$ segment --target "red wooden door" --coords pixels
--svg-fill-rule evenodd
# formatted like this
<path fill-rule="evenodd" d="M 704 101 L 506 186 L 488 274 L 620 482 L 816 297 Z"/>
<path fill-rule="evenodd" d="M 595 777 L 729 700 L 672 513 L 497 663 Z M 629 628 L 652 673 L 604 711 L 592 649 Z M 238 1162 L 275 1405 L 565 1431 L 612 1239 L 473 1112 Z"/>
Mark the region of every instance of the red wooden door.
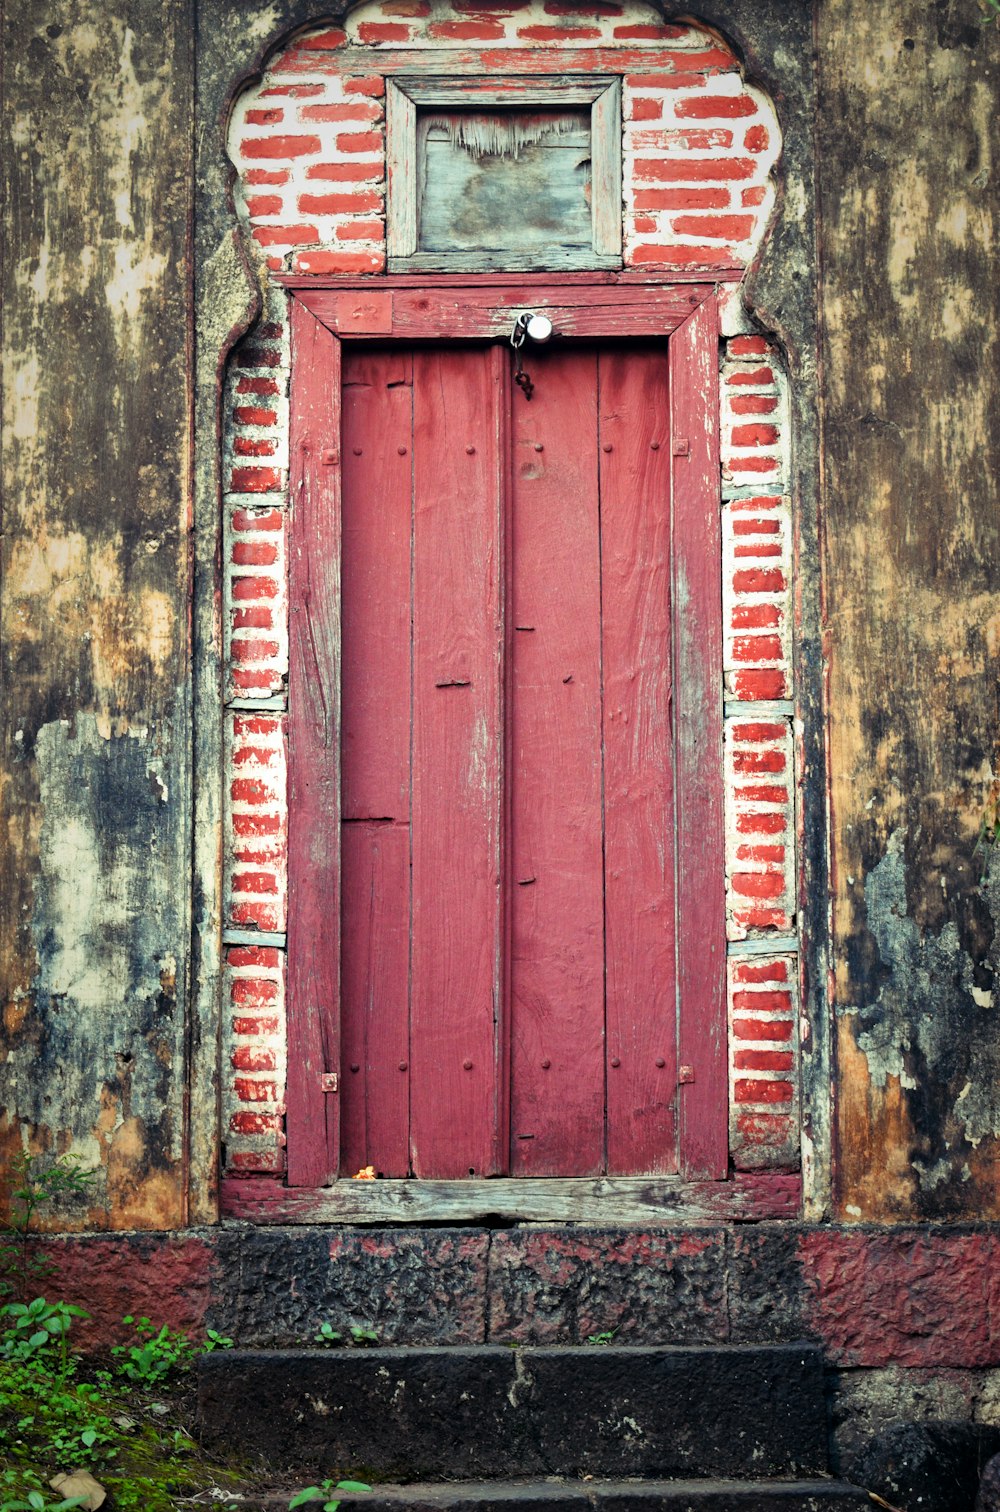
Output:
<path fill-rule="evenodd" d="M 704 663 L 718 637 L 717 503 L 677 486 L 674 457 L 691 458 L 692 442 L 677 426 L 706 425 L 692 361 L 660 342 L 565 344 L 535 359 L 530 402 L 510 382 L 510 352 L 498 344 L 345 343 L 341 357 L 341 522 L 311 540 L 311 578 L 339 558 L 339 810 L 314 816 L 331 851 L 339 852 L 339 969 L 326 973 L 338 1000 L 319 1052 L 328 1068 L 339 1058 L 338 1093 L 298 1170 L 310 1184 L 371 1165 L 384 1177 L 721 1175 L 719 990 L 696 985 L 692 932 L 721 933 L 721 883 L 701 876 L 710 857 L 692 857 L 694 830 L 708 817 L 710 843 L 717 828 L 720 722 L 705 711 Z M 293 656 L 293 776 L 304 764 L 295 754 L 295 676 L 322 678 L 320 658 Z M 698 1098 L 712 1115 L 699 1123 L 696 1098 L 680 1099 L 702 1075 Z M 685 696 L 683 670 L 699 686 Z"/>

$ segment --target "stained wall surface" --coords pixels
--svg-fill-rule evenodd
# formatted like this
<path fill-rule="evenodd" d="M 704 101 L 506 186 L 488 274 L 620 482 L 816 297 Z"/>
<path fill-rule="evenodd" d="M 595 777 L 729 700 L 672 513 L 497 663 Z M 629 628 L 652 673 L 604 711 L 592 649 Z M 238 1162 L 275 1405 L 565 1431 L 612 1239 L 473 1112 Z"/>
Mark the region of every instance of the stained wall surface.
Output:
<path fill-rule="evenodd" d="M 283 27 L 324 19 L 302 3 L 203 4 L 197 25 L 202 111 L 195 117 L 195 23 L 188 2 L 20 1 L 4 25 L 4 508 L 0 732 L 0 1001 L 3 1005 L 2 1136 L 5 1150 L 79 1151 L 105 1178 L 81 1224 L 170 1228 L 186 1222 L 188 1163 L 209 1170 L 215 1128 L 212 951 L 219 905 L 210 888 L 217 807 L 205 785 L 213 739 L 191 716 L 193 665 L 199 667 L 201 709 L 211 704 L 218 608 L 210 542 L 218 362 L 233 325 L 251 318 L 256 293 L 231 237 L 220 106 Z M 821 445 L 820 548 L 806 510 L 798 537 L 799 697 L 805 726 L 801 872 L 810 969 L 805 985 L 807 1168 L 819 1201 L 832 1174 L 834 1211 L 847 1220 L 996 1217 L 1000 1082 L 995 981 L 1000 874 L 978 830 L 996 814 L 998 403 L 997 153 L 1000 35 L 973 0 L 822 0 L 815 6 L 710 0 L 699 15 L 729 38 L 774 102 L 786 133 L 777 226 L 749 288 L 764 325 L 784 342 L 799 392 L 819 393 L 822 427 L 797 410 L 795 464 L 802 478 Z M 192 454 L 194 280 L 218 302 L 202 300 L 196 456 Z M 201 253 L 195 266 L 191 221 L 196 144 L 202 151 Z M 830 788 L 833 933 L 826 951 L 825 815 Z M 829 691 L 829 767 L 816 732 L 824 678 Z M 836 1034 L 833 1065 L 814 1053 L 830 1021 Z M 199 558 L 190 539 L 192 481 L 199 494 Z M 815 225 L 821 245 L 818 286 L 806 235 Z M 813 146 L 820 197 L 814 221 L 808 167 Z M 833 1153 L 822 1137 L 833 1087 Z M 819 108 L 804 116 L 815 65 Z M 192 591 L 201 653 L 191 658 Z"/>

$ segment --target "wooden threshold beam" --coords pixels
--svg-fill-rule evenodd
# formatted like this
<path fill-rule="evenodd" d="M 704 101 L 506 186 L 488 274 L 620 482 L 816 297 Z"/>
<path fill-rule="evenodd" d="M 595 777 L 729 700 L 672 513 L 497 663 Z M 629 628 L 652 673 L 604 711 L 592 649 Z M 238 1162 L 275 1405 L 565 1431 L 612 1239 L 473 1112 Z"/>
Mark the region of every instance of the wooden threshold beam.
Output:
<path fill-rule="evenodd" d="M 433 1223 L 483 1223 L 495 1220 L 529 1223 L 642 1224 L 693 1224 L 796 1219 L 800 1215 L 801 1177 L 794 1173 L 746 1173 L 725 1181 L 686 1182 L 676 1178 L 495 1179 L 460 1181 L 412 1180 L 341 1181 L 324 1188 L 290 1188 L 271 1178 L 230 1178 L 221 1183 L 222 1216 L 264 1224 L 333 1224 L 378 1225 Z"/>

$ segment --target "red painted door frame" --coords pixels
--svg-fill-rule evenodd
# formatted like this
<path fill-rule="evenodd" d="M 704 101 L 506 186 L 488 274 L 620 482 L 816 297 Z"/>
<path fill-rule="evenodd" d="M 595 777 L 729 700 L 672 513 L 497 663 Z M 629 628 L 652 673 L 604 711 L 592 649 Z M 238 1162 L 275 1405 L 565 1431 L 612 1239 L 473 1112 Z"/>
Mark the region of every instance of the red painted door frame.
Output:
<path fill-rule="evenodd" d="M 336 1181 L 340 1162 L 337 1090 L 340 1071 L 340 741 L 341 341 L 506 340 L 515 314 L 523 308 L 548 309 L 565 338 L 669 338 L 673 532 L 672 555 L 674 702 L 677 857 L 678 1108 L 680 1172 L 687 1179 L 722 1179 L 727 1173 L 728 1090 L 726 1053 L 722 740 L 722 642 L 717 299 L 714 284 L 611 285 L 605 280 L 396 277 L 365 285 L 290 278 L 292 355 L 290 488 L 289 851 L 287 1135 L 289 1184 L 314 1189 Z"/>

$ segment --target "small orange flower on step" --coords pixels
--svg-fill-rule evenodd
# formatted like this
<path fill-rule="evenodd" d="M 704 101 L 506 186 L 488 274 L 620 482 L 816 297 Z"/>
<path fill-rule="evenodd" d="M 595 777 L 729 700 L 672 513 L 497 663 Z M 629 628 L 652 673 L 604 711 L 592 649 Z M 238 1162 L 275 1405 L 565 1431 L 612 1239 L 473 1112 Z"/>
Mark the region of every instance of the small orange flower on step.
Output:
<path fill-rule="evenodd" d="M 376 1179 L 376 1172 L 373 1166 L 369 1165 L 359 1170 L 352 1179 L 359 1180 L 363 1180 L 367 1181 Z"/>

